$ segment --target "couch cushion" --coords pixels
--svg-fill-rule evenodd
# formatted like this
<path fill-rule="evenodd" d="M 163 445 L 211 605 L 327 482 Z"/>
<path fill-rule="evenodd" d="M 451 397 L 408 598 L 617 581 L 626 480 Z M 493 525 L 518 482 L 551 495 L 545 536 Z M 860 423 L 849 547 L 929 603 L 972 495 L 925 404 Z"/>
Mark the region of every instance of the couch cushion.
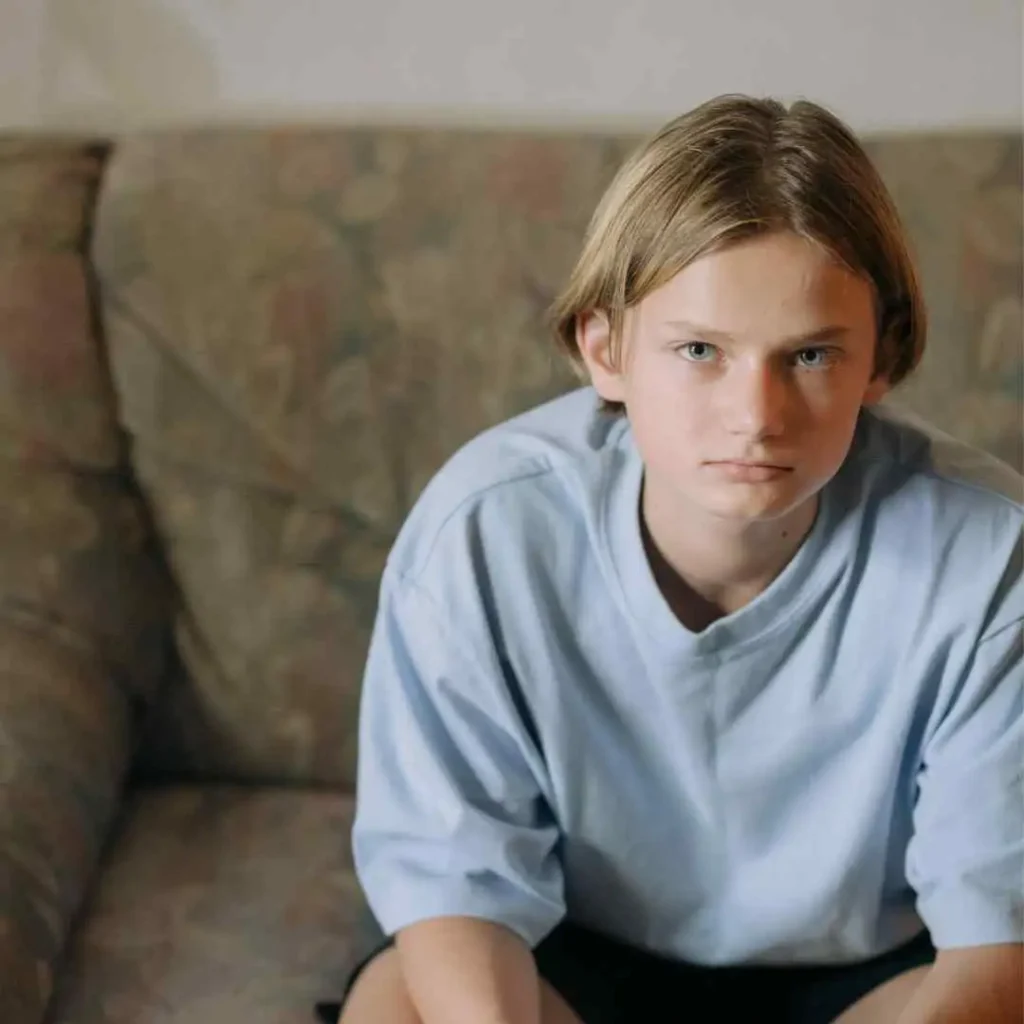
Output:
<path fill-rule="evenodd" d="M 212 787 L 159 789 L 136 792 L 127 803 L 123 823 L 106 860 L 104 874 L 70 947 L 68 964 L 61 973 L 50 1020 L 54 1024 L 313 1024 L 315 1002 L 338 997 L 349 965 L 350 948 L 362 907 L 348 854 L 352 807 L 351 798 L 326 792 Z"/>
<path fill-rule="evenodd" d="M 431 473 L 472 434 L 571 385 L 574 380 L 547 337 L 544 312 L 573 259 L 591 209 L 626 148 L 624 142 L 475 133 L 337 130 L 333 131 L 204 132 L 129 138 L 113 157 L 99 214 L 96 250 L 115 376 L 134 443 L 135 466 L 149 495 L 183 596 L 177 626 L 182 670 L 157 714 L 141 767 L 152 774 L 352 782 L 355 744 L 355 708 L 383 560 L 402 519 Z"/>
<path fill-rule="evenodd" d="M 894 197 L 909 234 L 925 290 L 929 319 L 928 347 L 922 366 L 895 397 L 954 436 L 979 445 L 1024 472 L 1024 437 L 1021 432 L 1024 361 L 1021 281 L 1024 277 L 1024 144 L 1020 133 L 951 132 L 946 134 L 896 136 L 870 140 L 867 147 Z"/>

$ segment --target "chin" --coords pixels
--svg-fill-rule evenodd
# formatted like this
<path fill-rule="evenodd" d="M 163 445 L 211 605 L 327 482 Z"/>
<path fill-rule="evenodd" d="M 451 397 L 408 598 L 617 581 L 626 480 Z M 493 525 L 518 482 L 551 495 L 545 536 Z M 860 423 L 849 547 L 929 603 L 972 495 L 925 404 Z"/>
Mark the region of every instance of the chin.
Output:
<path fill-rule="evenodd" d="M 777 491 L 773 493 L 762 487 L 743 487 L 737 486 L 732 494 L 718 494 L 706 496 L 700 503 L 707 511 L 722 518 L 738 522 L 768 522 L 783 518 L 791 514 L 809 498 L 802 496 L 795 496 L 790 492 L 781 493 Z"/>

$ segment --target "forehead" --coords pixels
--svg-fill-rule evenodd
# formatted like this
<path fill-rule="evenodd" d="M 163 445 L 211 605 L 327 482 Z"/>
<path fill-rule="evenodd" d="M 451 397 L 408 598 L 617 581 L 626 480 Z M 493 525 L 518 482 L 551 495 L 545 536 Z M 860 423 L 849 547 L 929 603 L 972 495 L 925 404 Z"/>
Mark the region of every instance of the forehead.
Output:
<path fill-rule="evenodd" d="M 820 245 L 791 233 L 777 233 L 754 238 L 700 257 L 643 300 L 645 319 L 687 319 L 725 331 L 750 332 L 786 323 L 788 329 L 815 328 L 822 320 L 855 328 L 874 323 L 874 295 L 870 283 L 841 264 Z"/>

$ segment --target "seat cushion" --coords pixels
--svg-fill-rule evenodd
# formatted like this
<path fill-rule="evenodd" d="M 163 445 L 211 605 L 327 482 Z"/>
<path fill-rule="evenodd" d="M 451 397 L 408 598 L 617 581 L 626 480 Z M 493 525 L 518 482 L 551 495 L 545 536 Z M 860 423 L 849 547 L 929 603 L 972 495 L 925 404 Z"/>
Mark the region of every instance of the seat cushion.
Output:
<path fill-rule="evenodd" d="M 325 791 L 228 787 L 176 787 L 135 792 L 127 801 L 125 816 L 111 847 L 96 890 L 73 939 L 58 981 L 50 1022 L 60 1024 L 313 1024 L 315 1002 L 338 997 L 348 970 L 355 931 L 363 906 L 352 869 L 349 836 L 354 805 L 351 796 Z"/>

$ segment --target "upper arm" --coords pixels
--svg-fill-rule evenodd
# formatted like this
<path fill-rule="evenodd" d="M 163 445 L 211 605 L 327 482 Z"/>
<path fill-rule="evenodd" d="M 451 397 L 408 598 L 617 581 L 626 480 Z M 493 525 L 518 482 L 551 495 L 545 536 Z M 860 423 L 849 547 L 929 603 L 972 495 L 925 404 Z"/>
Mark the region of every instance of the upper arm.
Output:
<path fill-rule="evenodd" d="M 919 910 L 938 948 L 968 947 L 1024 941 L 1024 665 L 1021 648 L 1021 620 L 1015 616 L 978 643 L 951 700 L 926 741 L 914 814 L 914 834 L 907 853 L 907 877 L 917 893 Z"/>
<path fill-rule="evenodd" d="M 428 917 L 479 916 L 506 925 L 534 946 L 564 914 L 560 867 L 555 852 L 559 832 L 543 796 L 536 755 L 497 666 L 472 631 L 458 629 L 427 594 L 406 580 L 387 579 L 383 588 L 364 681 L 360 718 L 356 816 L 353 846 L 357 871 L 374 912 L 387 933 Z"/>

